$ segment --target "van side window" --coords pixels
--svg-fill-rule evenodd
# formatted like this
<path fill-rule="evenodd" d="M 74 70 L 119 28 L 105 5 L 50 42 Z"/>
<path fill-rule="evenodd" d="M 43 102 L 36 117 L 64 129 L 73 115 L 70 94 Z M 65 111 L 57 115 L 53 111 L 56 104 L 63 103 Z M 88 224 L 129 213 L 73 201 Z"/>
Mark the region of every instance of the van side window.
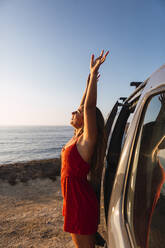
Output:
<path fill-rule="evenodd" d="M 165 93 L 154 96 L 147 101 L 139 129 L 134 150 L 134 156 L 131 170 L 129 173 L 129 181 L 127 189 L 127 202 L 125 211 L 130 233 L 136 246 L 140 248 L 152 248 L 156 247 L 163 248 L 165 243 Z"/>

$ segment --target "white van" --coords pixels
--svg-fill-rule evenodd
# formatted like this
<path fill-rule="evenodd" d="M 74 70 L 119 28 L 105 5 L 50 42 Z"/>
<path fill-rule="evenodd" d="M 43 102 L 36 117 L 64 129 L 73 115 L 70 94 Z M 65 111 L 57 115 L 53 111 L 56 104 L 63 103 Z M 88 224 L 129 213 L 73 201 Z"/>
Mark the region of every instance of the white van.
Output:
<path fill-rule="evenodd" d="M 154 73 L 144 82 L 139 85 L 131 96 L 126 99 L 122 98 L 116 103 L 110 114 L 106 124 L 107 128 L 108 141 L 105 170 L 103 177 L 104 201 L 105 215 L 107 227 L 107 235 L 108 239 L 104 247 L 113 248 L 165 248 L 165 65 L 164 65 Z"/>

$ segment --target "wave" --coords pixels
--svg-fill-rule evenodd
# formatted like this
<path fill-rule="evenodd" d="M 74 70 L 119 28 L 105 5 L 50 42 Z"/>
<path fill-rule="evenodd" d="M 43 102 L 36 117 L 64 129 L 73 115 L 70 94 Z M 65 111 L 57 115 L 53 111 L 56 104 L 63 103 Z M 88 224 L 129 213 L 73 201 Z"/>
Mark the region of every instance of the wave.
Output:
<path fill-rule="evenodd" d="M 73 128 L 69 126 L 16 126 L 14 127 L 0 127 L 0 164 L 6 163 L 10 163 L 20 161 L 29 161 L 33 159 L 43 159 L 56 157 L 60 157 L 61 150 L 65 143 L 70 139 L 73 134 Z"/>

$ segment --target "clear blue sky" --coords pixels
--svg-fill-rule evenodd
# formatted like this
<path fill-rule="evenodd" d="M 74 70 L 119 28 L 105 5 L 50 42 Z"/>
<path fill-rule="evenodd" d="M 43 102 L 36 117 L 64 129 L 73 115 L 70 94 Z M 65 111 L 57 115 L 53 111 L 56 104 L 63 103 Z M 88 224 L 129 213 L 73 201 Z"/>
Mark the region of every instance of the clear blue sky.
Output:
<path fill-rule="evenodd" d="M 106 117 L 116 100 L 121 96 L 128 96 L 133 89 L 129 87 L 129 82 L 137 80 L 145 80 L 148 76 L 165 62 L 165 0 L 159 0 L 64 0 L 0 0 L 0 125 L 67 125 L 70 123 L 71 113 L 79 105 L 86 83 L 86 79 L 89 72 L 89 67 L 90 57 L 92 53 L 99 55 L 102 49 L 109 50 L 110 53 L 100 71 L 101 75 L 98 85 L 98 106 Z"/>

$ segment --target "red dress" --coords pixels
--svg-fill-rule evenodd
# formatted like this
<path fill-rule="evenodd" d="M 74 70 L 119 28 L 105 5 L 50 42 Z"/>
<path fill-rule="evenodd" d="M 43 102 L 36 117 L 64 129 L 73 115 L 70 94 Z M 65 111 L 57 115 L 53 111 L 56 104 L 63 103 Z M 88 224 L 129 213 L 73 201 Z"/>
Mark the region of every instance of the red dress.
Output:
<path fill-rule="evenodd" d="M 61 184 L 63 199 L 63 205 L 64 227 L 64 231 L 72 233 L 79 234 L 90 235 L 96 233 L 98 225 L 99 204 L 95 194 L 91 186 L 87 180 L 87 175 L 91 166 L 86 162 L 82 158 L 77 149 L 76 142 L 72 144 L 72 145 L 62 149 L 62 157 L 61 180 Z"/>

